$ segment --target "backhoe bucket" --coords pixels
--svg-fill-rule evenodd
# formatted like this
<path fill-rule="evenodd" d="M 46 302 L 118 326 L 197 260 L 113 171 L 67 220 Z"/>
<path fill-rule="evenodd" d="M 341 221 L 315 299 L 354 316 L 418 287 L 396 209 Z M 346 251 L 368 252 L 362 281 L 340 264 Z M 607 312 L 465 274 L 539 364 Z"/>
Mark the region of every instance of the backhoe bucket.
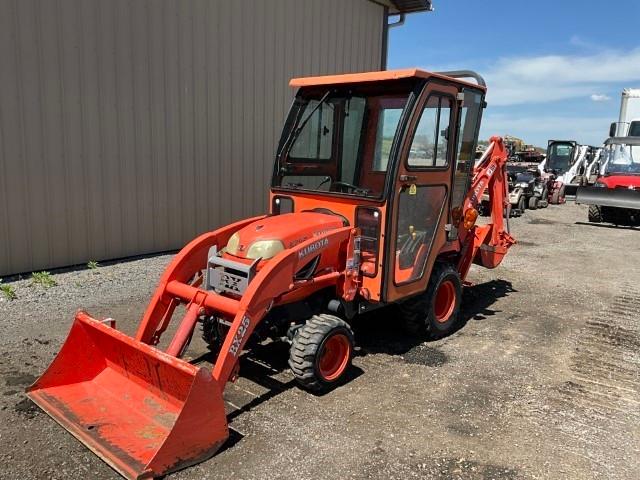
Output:
<path fill-rule="evenodd" d="M 197 367 L 135 340 L 91 317 L 83 312 L 79 312 L 63 347 L 48 369 L 27 391 L 27 395 L 40 407 L 102 459 L 128 479 L 152 478 L 199 462 L 213 455 L 229 437 L 223 399 L 219 386 L 207 369 Z"/>
<path fill-rule="evenodd" d="M 579 204 L 595 205 L 607 207 L 615 207 L 627 209 L 633 209 L 640 210 L 640 191 L 623 188 L 612 189 L 600 187 L 582 187 L 577 190 L 575 202 Z"/>

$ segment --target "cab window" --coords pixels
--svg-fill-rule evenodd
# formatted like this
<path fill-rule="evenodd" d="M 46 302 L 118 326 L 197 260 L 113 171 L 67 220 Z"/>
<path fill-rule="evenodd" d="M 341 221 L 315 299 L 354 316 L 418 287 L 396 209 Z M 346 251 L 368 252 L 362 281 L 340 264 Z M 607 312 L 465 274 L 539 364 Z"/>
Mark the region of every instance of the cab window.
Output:
<path fill-rule="evenodd" d="M 364 86 L 365 91 L 360 95 L 355 87 L 345 87 L 345 91 L 333 90 L 312 98 L 301 96 L 297 98 L 287 120 L 280 144 L 279 160 L 275 170 L 273 185 L 285 189 L 304 190 L 379 198 L 383 195 L 393 142 L 398 134 L 400 119 L 407 105 L 409 94 L 405 86 L 402 93 L 388 93 L 381 88 L 380 94 L 372 96 L 371 87 Z"/>
<path fill-rule="evenodd" d="M 391 151 L 393 141 L 400 119 L 403 109 L 400 107 L 393 107 L 390 102 L 385 102 L 386 104 L 381 105 L 379 110 L 375 149 L 373 167 L 373 171 L 386 171 Z"/>
<path fill-rule="evenodd" d="M 330 159 L 332 152 L 333 126 L 333 114 L 334 106 L 329 103 L 324 103 L 318 106 L 318 100 L 311 100 L 307 105 L 304 111 L 303 116 L 311 115 L 309 119 L 300 132 L 290 151 L 290 158 L 295 161 L 300 160 L 306 161 L 309 160 L 321 161 Z"/>
<path fill-rule="evenodd" d="M 446 167 L 448 154 L 449 127 L 451 116 L 451 100 L 447 97 L 433 95 L 428 98 L 415 131 L 407 160 L 409 167 L 414 168 Z"/>

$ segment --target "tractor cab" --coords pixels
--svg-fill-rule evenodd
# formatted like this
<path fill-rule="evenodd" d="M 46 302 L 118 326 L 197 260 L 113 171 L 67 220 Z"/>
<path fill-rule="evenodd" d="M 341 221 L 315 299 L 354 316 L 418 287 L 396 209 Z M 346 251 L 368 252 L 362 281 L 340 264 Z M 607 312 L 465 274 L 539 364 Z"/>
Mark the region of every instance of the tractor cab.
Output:
<path fill-rule="evenodd" d="M 456 237 L 452 216 L 454 209 L 461 206 L 470 182 L 485 91 L 483 79 L 470 72 L 430 73 L 418 70 L 404 70 L 298 79 L 291 80 L 291 85 L 299 88 L 283 130 L 274 167 L 271 194 L 271 214 L 289 216 L 290 224 L 306 221 L 302 213 L 313 212 L 340 217 L 343 223 L 361 230 L 361 261 L 365 287 L 374 301 L 390 301 L 424 289 L 435 257 Z M 475 77 L 479 83 L 463 81 L 462 77 Z M 390 252 L 385 259 L 382 252 Z"/>

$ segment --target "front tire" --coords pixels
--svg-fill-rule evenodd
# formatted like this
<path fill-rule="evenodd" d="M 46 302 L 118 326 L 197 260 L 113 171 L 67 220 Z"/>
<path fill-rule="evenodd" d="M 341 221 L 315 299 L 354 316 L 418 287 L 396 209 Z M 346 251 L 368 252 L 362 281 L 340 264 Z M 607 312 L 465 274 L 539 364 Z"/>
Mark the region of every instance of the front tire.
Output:
<path fill-rule="evenodd" d="M 443 263 L 436 263 L 432 272 L 428 287 L 426 291 L 401 303 L 400 308 L 403 315 L 405 329 L 411 334 L 425 336 L 430 339 L 437 339 L 448 335 L 457 330 L 460 320 L 459 312 L 461 303 L 462 291 L 462 284 L 459 274 L 452 265 Z"/>
<path fill-rule="evenodd" d="M 534 196 L 533 196 L 529 198 L 528 206 L 530 210 L 536 210 L 538 207 L 538 197 Z"/>
<path fill-rule="evenodd" d="M 518 201 L 517 205 L 517 209 L 523 214 L 526 208 L 526 200 L 524 195 L 521 195 Z"/>
<path fill-rule="evenodd" d="M 601 207 L 597 205 L 590 205 L 588 211 L 588 221 L 594 223 L 602 223 L 604 219 L 603 216 Z"/>
<path fill-rule="evenodd" d="M 345 321 L 335 316 L 327 314 L 319 314 L 312 317 L 301 327 L 295 333 L 290 350 L 289 365 L 298 384 L 305 389 L 316 394 L 326 393 L 340 383 L 351 366 L 354 343 L 353 332 Z"/>

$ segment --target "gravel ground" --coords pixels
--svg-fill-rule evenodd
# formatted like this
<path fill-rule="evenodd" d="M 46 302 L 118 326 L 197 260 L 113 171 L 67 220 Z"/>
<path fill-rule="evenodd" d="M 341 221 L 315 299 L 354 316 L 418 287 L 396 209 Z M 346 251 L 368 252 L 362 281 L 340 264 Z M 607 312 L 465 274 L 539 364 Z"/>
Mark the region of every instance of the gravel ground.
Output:
<path fill-rule="evenodd" d="M 585 224 L 586 208 L 570 204 L 531 212 L 511 222 L 518 242 L 500 267 L 492 271 L 474 268 L 470 276 L 475 285 L 465 290 L 463 313 L 466 323 L 457 333 L 435 342 L 420 343 L 399 333 L 397 313 L 389 308 L 357 322 L 355 335 L 360 348 L 349 383 L 324 396 L 315 397 L 296 388 L 285 366 L 286 351 L 274 344 L 243 360 L 240 379 L 225 392 L 233 432 L 231 445 L 208 461 L 170 476 L 177 479 L 293 479 L 398 478 L 487 479 L 570 478 L 637 479 L 640 466 L 640 268 L 639 231 L 631 229 Z M 0 478 L 33 478 L 98 479 L 119 478 L 114 472 L 26 399 L 23 391 L 50 362 L 66 336 L 74 312 L 79 306 L 98 316 L 113 316 L 125 332 L 132 333 L 169 257 L 165 255 L 53 275 L 57 285 L 47 290 L 26 280 L 12 282 L 18 297 L 11 302 L 0 298 L 0 319 L 4 332 L 0 353 Z M 205 348 L 198 341 L 189 352 L 195 359 Z"/>

